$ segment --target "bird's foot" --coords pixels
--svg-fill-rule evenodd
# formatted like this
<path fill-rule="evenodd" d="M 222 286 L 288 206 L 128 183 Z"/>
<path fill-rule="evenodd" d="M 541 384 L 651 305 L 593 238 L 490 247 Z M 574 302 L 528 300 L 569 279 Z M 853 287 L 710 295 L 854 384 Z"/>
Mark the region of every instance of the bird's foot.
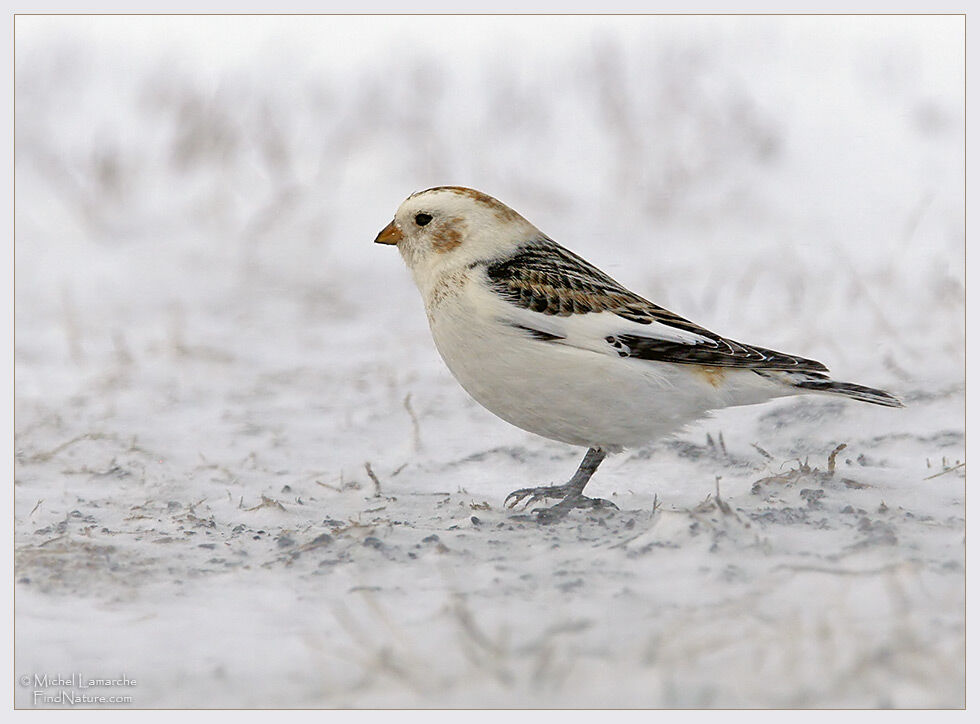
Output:
<path fill-rule="evenodd" d="M 539 522 L 554 522 L 564 517 L 570 511 L 577 508 L 594 509 L 613 508 L 618 510 L 618 506 L 608 500 L 597 498 L 590 498 L 581 494 L 579 489 L 569 484 L 557 486 L 545 486 L 519 489 L 509 494 L 504 502 L 506 507 L 513 508 L 522 501 L 527 499 L 522 508 L 526 509 L 532 504 L 550 499 L 560 499 L 559 503 L 553 506 L 536 510 L 535 514 Z"/>
<path fill-rule="evenodd" d="M 526 498 L 523 508 L 526 509 L 530 504 L 550 499 L 565 499 L 574 495 L 580 495 L 579 491 L 566 483 L 565 485 L 543 486 L 519 489 L 512 492 L 505 498 L 504 505 L 508 508 L 513 508 Z"/>

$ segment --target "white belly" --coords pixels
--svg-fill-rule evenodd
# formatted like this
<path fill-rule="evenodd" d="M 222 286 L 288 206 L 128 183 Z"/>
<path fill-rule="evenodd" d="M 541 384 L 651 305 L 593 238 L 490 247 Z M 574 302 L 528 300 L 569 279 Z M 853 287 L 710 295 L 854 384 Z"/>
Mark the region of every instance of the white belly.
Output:
<path fill-rule="evenodd" d="M 780 394 L 759 376 L 747 371 L 726 371 L 724 385 L 713 385 L 711 380 L 679 365 L 627 359 L 532 338 L 523 331 L 507 325 L 469 301 L 464 293 L 430 315 L 430 325 L 437 350 L 463 388 L 487 409 L 513 425 L 548 438 L 575 445 L 602 448 L 613 452 L 624 447 L 635 447 L 670 434 L 714 409 L 734 404 L 752 404 Z"/>

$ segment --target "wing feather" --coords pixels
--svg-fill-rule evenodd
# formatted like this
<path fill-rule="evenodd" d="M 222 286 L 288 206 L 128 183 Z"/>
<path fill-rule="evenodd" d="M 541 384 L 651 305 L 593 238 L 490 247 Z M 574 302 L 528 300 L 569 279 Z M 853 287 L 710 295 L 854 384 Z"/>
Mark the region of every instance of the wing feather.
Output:
<path fill-rule="evenodd" d="M 551 343 L 562 343 L 638 359 L 733 368 L 827 372 L 827 367 L 816 361 L 726 339 L 637 295 L 580 257 L 543 236 L 523 246 L 510 257 L 487 264 L 486 273 L 495 294 L 510 305 L 514 325 L 536 333 L 534 338 Z"/>

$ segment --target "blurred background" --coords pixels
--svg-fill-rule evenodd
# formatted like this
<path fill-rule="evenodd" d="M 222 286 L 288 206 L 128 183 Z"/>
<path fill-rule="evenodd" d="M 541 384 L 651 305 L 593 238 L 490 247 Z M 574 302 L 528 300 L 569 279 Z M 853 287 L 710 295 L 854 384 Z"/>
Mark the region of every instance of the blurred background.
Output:
<path fill-rule="evenodd" d="M 957 17 L 541 17 L 166 17 L 27 17 L 17 18 L 17 328 L 21 387 L 40 384 L 37 364 L 60 366 L 67 354 L 101 364 L 130 338 L 171 323 L 174 315 L 224 317 L 229 303 L 260 315 L 271 297 L 288 330 L 391 309 L 416 334 L 423 324 L 411 285 L 396 256 L 369 243 L 408 194 L 437 184 L 469 185 L 496 196 L 555 238 L 654 300 L 730 336 L 808 354 L 858 375 L 887 362 L 898 376 L 961 370 L 963 271 L 963 24 Z M 68 315 L 86 332 L 37 349 Z"/>
<path fill-rule="evenodd" d="M 952 16 L 190 16 L 20 16 L 16 17 L 16 356 L 18 673 L 67 669 L 140 678 L 137 706 L 571 706 L 956 706 L 962 701 L 962 476 L 964 341 L 964 18 Z M 827 362 L 837 378 L 886 388 L 905 396 L 910 409 L 894 414 L 810 398 L 718 415 L 732 454 L 721 463 L 704 451 L 702 427 L 685 444 L 616 458 L 596 480 L 597 494 L 618 490 L 633 507 L 666 500 L 667 529 L 645 547 L 599 548 L 593 524 L 550 533 L 516 527 L 498 507 L 509 489 L 572 471 L 581 452 L 527 435 L 492 418 L 459 391 L 432 347 L 418 294 L 397 252 L 371 243 L 407 195 L 435 185 L 466 185 L 491 194 L 640 294 L 723 335 Z M 775 473 L 811 454 L 822 459 L 843 440 L 878 487 L 847 488 L 824 510 L 793 495 L 792 513 L 696 539 L 688 530 L 712 528 L 696 507 L 724 468 L 724 493 L 751 511 L 765 507 L 751 487 L 767 463 L 750 445 L 766 447 Z M 869 576 L 793 573 L 820 553 L 819 566 L 865 565 Z M 399 500 L 384 512 L 372 495 L 374 474 Z M 485 523 L 512 527 L 489 542 L 474 531 L 474 511 Z M 454 495 L 442 509 L 421 496 Z M 759 529 L 778 538 L 765 549 Z"/>

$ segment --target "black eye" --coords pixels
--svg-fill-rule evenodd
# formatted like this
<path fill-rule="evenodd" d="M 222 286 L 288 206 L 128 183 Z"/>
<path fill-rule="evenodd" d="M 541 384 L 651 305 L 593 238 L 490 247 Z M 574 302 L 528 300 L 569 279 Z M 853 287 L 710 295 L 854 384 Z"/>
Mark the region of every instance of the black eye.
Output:
<path fill-rule="evenodd" d="M 424 213 L 420 213 L 415 216 L 415 223 L 419 226 L 424 226 L 428 224 L 433 218 L 431 215 Z"/>

